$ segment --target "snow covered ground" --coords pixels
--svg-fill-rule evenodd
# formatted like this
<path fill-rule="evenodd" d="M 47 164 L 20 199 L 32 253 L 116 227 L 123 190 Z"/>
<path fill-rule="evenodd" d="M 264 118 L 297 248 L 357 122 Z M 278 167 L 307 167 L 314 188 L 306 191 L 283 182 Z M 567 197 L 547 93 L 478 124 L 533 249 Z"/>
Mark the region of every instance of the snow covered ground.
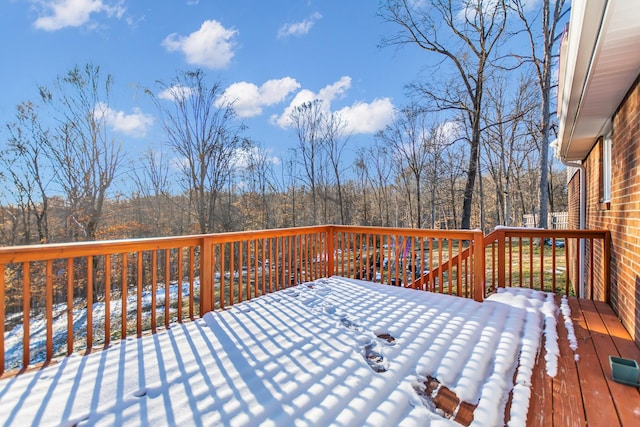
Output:
<path fill-rule="evenodd" d="M 16 324 L 5 333 L 5 369 L 9 370 L 21 368 L 23 353 L 23 326 L 21 322 L 22 313 L 16 313 L 8 316 L 7 321 Z M 43 313 L 30 318 L 30 356 L 31 364 L 43 363 L 46 359 L 46 318 Z M 66 355 L 67 347 L 67 303 L 53 305 L 52 319 L 53 355 Z M 86 349 L 87 313 L 86 307 L 73 309 L 73 330 L 75 349 Z M 95 302 L 93 306 L 93 323 L 94 343 L 104 342 L 105 308 L 105 302 Z M 149 325 L 152 312 L 152 291 L 146 290 L 141 293 L 141 315 L 143 324 Z M 120 330 L 122 301 L 118 298 L 110 300 L 111 325 L 113 330 Z M 137 312 L 137 296 L 131 294 L 127 299 L 126 307 L 128 322 L 135 327 Z M 165 284 L 159 283 L 156 292 L 156 312 L 163 315 L 166 296 Z M 180 287 L 175 282 L 169 285 L 169 299 L 171 303 L 176 303 Z M 188 300 L 191 290 L 191 285 L 186 281 L 181 287 L 184 302 Z M 195 278 L 193 286 L 195 295 L 199 294 L 199 279 Z M 177 307 L 170 306 L 170 314 L 175 321 L 177 315 Z M 17 322 L 13 317 L 19 318 Z M 78 305 L 83 302 L 78 300 Z"/>
<path fill-rule="evenodd" d="M 559 311 L 551 295 L 531 290 L 507 289 L 479 304 L 467 299 L 335 277 L 298 286 L 238 304 L 226 311 L 208 313 L 203 319 L 183 324 L 173 324 L 170 330 L 138 339 L 130 338 L 88 356 L 70 356 L 49 367 L 0 381 L 0 422 L 4 425 L 241 425 L 439 426 L 458 425 L 435 404 L 424 384 L 435 378 L 440 387 L 449 389 L 463 403 L 474 406 L 472 426 L 504 425 L 504 408 L 512 388 L 511 425 L 524 425 L 528 408 L 532 368 L 545 333 L 547 373 L 554 376 L 557 369 L 556 317 Z M 562 303 L 563 321 L 567 323 L 566 305 Z"/>

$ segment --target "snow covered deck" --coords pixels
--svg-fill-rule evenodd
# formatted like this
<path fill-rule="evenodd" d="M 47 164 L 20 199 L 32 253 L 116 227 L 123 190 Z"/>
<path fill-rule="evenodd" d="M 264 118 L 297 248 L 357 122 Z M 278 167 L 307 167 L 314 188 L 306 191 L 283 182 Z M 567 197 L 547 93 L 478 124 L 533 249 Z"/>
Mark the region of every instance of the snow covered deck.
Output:
<path fill-rule="evenodd" d="M 598 416 L 603 415 L 607 425 L 632 425 L 640 418 L 640 396 L 637 390 L 611 382 L 607 358 L 609 353 L 638 358 L 638 350 L 608 307 L 588 301 L 554 299 L 552 295 L 530 290 L 508 289 L 479 303 L 463 298 L 334 277 L 293 287 L 234 305 L 231 309 L 206 314 L 203 319 L 184 324 L 173 324 L 167 332 L 117 342 L 103 351 L 84 356 L 72 355 L 43 369 L 0 380 L 0 422 L 4 425 L 270 425 L 411 426 L 478 425 L 557 425 L 601 425 Z"/>

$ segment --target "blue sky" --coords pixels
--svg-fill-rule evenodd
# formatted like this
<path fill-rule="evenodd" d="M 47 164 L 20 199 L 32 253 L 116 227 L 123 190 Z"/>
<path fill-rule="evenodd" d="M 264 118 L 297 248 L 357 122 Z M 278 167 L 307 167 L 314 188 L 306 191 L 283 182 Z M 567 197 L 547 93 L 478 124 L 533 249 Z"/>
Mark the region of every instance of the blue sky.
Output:
<path fill-rule="evenodd" d="M 15 105 L 24 100 L 37 100 L 37 85 L 50 85 L 56 77 L 76 65 L 82 66 L 90 62 L 100 66 L 103 73 L 111 73 L 115 81 L 108 112 L 113 135 L 122 142 L 132 156 L 148 148 L 162 149 L 164 138 L 155 108 L 142 88 L 155 88 L 155 80 L 170 81 L 177 71 L 199 67 L 206 71 L 210 83 L 219 82 L 236 101 L 236 111 L 248 127 L 246 135 L 271 150 L 274 156 L 283 158 L 296 141 L 294 133 L 283 120 L 291 106 L 302 101 L 320 98 L 334 111 L 341 111 L 353 135 L 350 144 L 363 144 L 373 140 L 374 132 L 383 128 L 391 119 L 393 110 L 407 104 L 404 86 L 417 77 L 426 64 L 423 54 L 415 46 L 399 50 L 377 47 L 384 35 L 397 30 L 376 16 L 378 2 L 373 0 L 278 0 L 274 1 L 232 0 L 5 0 L 0 8 L 0 28 L 2 32 L 0 79 L 0 116 L 4 124 L 13 117 Z M 0 140 L 7 134 L 1 129 Z"/>

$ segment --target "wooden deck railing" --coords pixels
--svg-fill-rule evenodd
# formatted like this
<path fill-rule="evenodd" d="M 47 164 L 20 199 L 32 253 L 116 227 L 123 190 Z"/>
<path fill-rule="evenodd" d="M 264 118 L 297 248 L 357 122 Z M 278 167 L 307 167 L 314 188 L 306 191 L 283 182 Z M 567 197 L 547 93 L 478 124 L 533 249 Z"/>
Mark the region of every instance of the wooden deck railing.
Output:
<path fill-rule="evenodd" d="M 484 237 L 486 293 L 490 293 L 498 287 L 521 287 L 574 296 L 579 296 L 579 290 L 575 287 L 580 281 L 580 265 L 583 265 L 583 280 L 586 286 L 584 297 L 609 303 L 610 283 L 610 232 L 605 230 L 554 230 L 515 228 L 498 228 Z M 423 282 L 446 273 L 456 265 L 466 262 L 470 255 L 469 250 L 464 250 L 439 265 L 427 274 L 417 279 L 410 285 L 414 288 Z"/>
<path fill-rule="evenodd" d="M 482 254 L 483 235 L 480 231 L 404 229 L 372 227 L 374 228 L 333 226 L 335 254 L 333 273 L 340 276 L 362 279 L 375 282 L 408 287 L 453 295 L 482 299 L 484 284 L 484 257 L 477 254 Z M 437 266 L 449 262 L 452 267 L 446 271 L 437 270 Z M 457 262 L 459 254 L 464 253 L 468 254 L 463 261 Z"/>
<path fill-rule="evenodd" d="M 33 364 L 46 363 L 56 356 L 83 350 L 89 352 L 98 345 L 108 346 L 111 340 L 133 335 L 140 336 L 147 331 L 155 332 L 159 326 L 169 327 L 170 323 L 194 318 L 214 309 L 221 309 L 238 302 L 301 282 L 329 276 L 329 266 L 323 254 L 328 253 L 329 226 L 178 237 L 11 247 L 0 248 L 0 376 L 7 370 L 23 369 Z M 6 342 L 9 331 L 12 337 L 21 336 L 21 342 Z M 59 330 L 64 329 L 64 337 L 60 337 Z"/>
<path fill-rule="evenodd" d="M 464 231 L 335 226 L 324 226 L 177 237 L 0 248 L 0 374 L 48 362 L 58 356 L 108 346 L 112 340 L 145 333 L 188 319 L 303 282 L 335 275 L 483 300 L 486 290 L 501 284 L 535 287 L 534 271 L 541 271 L 543 280 L 547 282 L 546 268 L 559 269 L 559 263 L 547 265 L 545 253 L 563 254 L 567 266 L 573 259 L 554 244 L 563 238 L 569 248 L 578 237 L 590 237 L 591 266 L 600 246 L 605 260 L 608 254 L 607 232 L 550 232 L 501 229 L 485 237 L 480 231 Z M 554 245 L 541 251 L 540 259 L 534 242 L 548 235 Z M 553 274 L 550 290 L 560 289 Z M 608 288 L 608 263 L 606 273 L 600 275 Z M 532 259 L 542 260 L 539 266 Z"/>
<path fill-rule="evenodd" d="M 580 281 L 580 270 L 582 265 L 582 277 L 585 287 L 582 297 L 609 303 L 610 285 L 610 268 L 611 252 L 610 232 L 605 230 L 555 230 L 512 228 L 498 228 L 485 237 L 486 261 L 487 265 L 486 280 L 488 292 L 500 286 L 523 287 L 568 295 L 581 296 L 577 288 Z"/>

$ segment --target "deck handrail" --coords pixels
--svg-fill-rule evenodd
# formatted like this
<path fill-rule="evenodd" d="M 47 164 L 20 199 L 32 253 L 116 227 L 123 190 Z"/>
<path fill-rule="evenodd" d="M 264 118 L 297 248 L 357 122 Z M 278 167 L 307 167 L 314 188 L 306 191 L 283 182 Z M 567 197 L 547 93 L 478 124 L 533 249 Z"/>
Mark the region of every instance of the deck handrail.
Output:
<path fill-rule="evenodd" d="M 460 261 L 463 261 L 469 258 L 470 254 L 469 247 L 452 258 L 436 267 L 435 269 L 415 280 L 409 287 L 415 288 L 426 282 L 430 282 L 442 272 L 447 272 L 454 265 Z M 485 248 L 498 237 L 497 231 L 493 230 L 483 238 L 483 247 Z"/>
<path fill-rule="evenodd" d="M 497 265 L 502 267 L 497 268 L 497 281 L 495 273 L 491 275 L 493 280 L 489 289 L 507 286 L 507 267 L 513 264 L 506 262 L 507 244 L 507 239 L 536 239 L 540 240 L 551 239 L 552 255 L 552 267 L 554 272 L 551 276 L 552 282 L 550 292 L 556 292 L 555 255 L 556 241 L 561 242 L 566 245 L 565 253 L 567 260 L 569 256 L 568 247 L 569 240 L 577 243 L 588 240 L 589 244 L 589 298 L 593 299 L 596 292 L 595 286 L 594 247 L 595 241 L 600 241 L 602 250 L 601 287 L 602 300 L 609 303 L 610 287 L 610 232 L 606 230 L 557 230 L 498 227 L 485 236 L 483 242 L 485 251 L 497 245 Z M 443 272 L 447 272 L 454 265 L 469 258 L 469 250 L 466 249 L 417 279 L 410 285 L 414 288 L 425 282 L 429 282 Z M 565 276 L 565 286 L 564 291 L 567 296 L 571 292 L 570 285 L 574 285 L 578 279 L 571 281 L 568 272 Z M 576 265 L 580 263 L 580 251 L 576 250 L 576 254 L 574 258 Z M 529 277 L 530 287 L 534 287 L 532 282 L 534 275 L 530 272 Z M 519 282 L 515 285 L 522 287 L 522 274 L 519 274 Z M 544 262 L 540 261 L 540 268 L 544 269 Z M 529 247 L 528 253 L 533 255 L 533 250 Z M 544 250 L 541 250 L 541 257 L 544 257 Z M 540 272 L 540 277 L 544 278 L 544 273 Z M 513 286 L 513 279 L 508 282 Z M 577 295 L 577 290 L 571 290 Z M 539 281 L 544 284 L 544 279 Z M 541 290 L 546 290 L 542 285 Z M 522 261 L 518 264 L 522 267 Z"/>
<path fill-rule="evenodd" d="M 588 285 L 588 293 L 584 296 L 590 299 L 597 299 L 609 303 L 610 286 L 611 233 L 607 230 L 557 230 L 498 227 L 485 237 L 485 251 L 491 250 L 494 254 L 490 257 L 493 261 L 492 270 L 487 281 L 489 288 L 512 286 L 526 286 L 522 279 L 526 276 L 529 280 L 528 287 L 535 288 L 533 281 L 537 272 L 539 282 L 544 286 L 546 276 L 552 281 L 550 289 L 542 289 L 556 293 L 557 277 L 556 270 L 558 258 L 556 254 L 559 243 L 564 249 L 564 267 L 567 271 L 564 275 L 564 292 L 567 296 L 572 292 L 577 296 L 579 291 L 576 287 L 581 279 L 578 274 L 580 265 L 586 266 L 587 273 L 583 279 Z M 539 271 L 530 271 L 528 275 L 522 273 L 523 240 L 528 240 L 525 250 L 529 257 L 528 263 L 533 270 L 533 264 L 539 264 Z M 545 274 L 546 246 L 550 246 L 551 258 L 551 274 Z M 513 272 L 514 258 L 518 260 L 519 272 Z M 539 253 L 535 254 L 534 246 L 539 248 Z M 534 254 L 539 257 L 539 261 L 534 259 Z M 513 256 L 515 247 L 517 254 Z M 584 244 L 586 248 L 579 249 Z M 586 257 L 582 261 L 581 256 Z M 596 276 L 598 269 L 600 274 Z"/>
<path fill-rule="evenodd" d="M 185 236 L 5 247 L 0 249 L 0 374 L 8 370 L 21 369 L 81 350 L 89 352 L 99 344 L 108 346 L 112 340 L 151 331 L 219 309 L 303 282 L 335 275 L 483 300 L 486 292 L 498 286 L 523 286 L 522 277 L 515 284 L 506 263 L 514 261 L 512 240 L 519 239 L 521 252 L 523 239 L 552 239 L 555 251 L 555 240 L 586 239 L 590 242 L 590 261 L 593 266 L 594 242 L 602 242 L 604 261 L 601 278 L 608 299 L 609 232 L 603 231 L 497 229 L 485 236 L 478 230 L 438 230 L 356 226 L 324 225 L 317 226 Z M 20 360 L 7 366 L 6 327 L 22 327 L 22 339 L 12 354 L 20 353 Z M 36 316 L 43 316 L 45 351 L 35 347 L 29 321 Z M 66 321 L 66 348 L 58 348 L 53 345 L 53 321 Z M 86 322 L 79 326 L 73 316 L 80 310 L 86 310 Z M 591 297 L 601 291 L 593 285 L 593 268 L 590 273 Z M 94 310 L 104 310 L 104 320 L 94 320 Z"/>

